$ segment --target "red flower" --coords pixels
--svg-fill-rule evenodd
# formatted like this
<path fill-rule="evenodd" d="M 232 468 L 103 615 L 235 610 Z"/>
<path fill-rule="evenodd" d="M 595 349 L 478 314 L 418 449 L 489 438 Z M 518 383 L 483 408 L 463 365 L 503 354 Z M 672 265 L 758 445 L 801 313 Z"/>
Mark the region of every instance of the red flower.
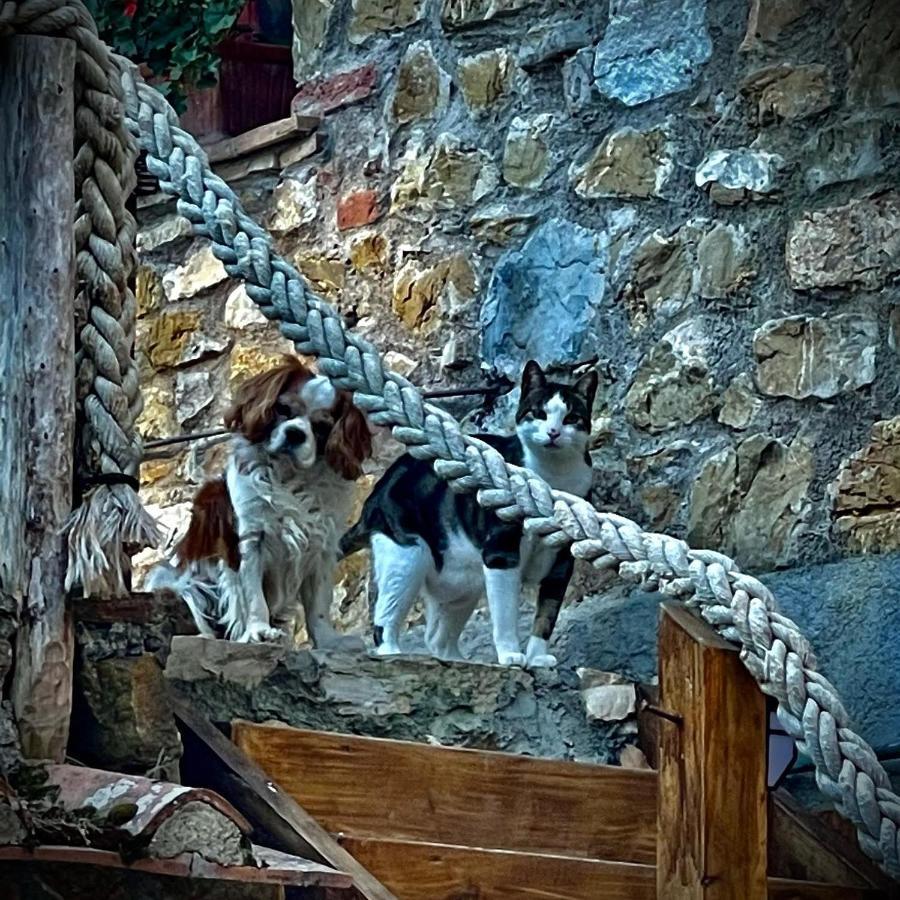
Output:
<path fill-rule="evenodd" d="M 125 5 L 124 12 L 126 17 L 133 18 L 137 11 L 138 7 L 136 0 L 128 0 Z"/>

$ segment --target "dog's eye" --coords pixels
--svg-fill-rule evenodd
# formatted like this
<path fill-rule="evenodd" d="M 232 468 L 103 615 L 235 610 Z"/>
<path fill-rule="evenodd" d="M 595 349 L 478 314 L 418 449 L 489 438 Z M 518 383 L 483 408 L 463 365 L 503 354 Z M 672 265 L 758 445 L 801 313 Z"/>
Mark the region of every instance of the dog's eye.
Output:
<path fill-rule="evenodd" d="M 275 405 L 275 411 L 276 415 L 286 418 L 290 417 L 292 413 L 288 406 L 284 403 L 280 402 Z"/>

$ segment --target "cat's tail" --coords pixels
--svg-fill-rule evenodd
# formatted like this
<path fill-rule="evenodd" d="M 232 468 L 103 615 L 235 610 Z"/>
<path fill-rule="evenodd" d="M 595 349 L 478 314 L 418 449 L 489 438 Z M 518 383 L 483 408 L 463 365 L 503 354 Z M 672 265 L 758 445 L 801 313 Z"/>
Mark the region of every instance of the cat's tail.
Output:
<path fill-rule="evenodd" d="M 370 537 L 370 531 L 363 517 L 346 532 L 339 541 L 339 559 L 349 556 L 368 546 Z"/>

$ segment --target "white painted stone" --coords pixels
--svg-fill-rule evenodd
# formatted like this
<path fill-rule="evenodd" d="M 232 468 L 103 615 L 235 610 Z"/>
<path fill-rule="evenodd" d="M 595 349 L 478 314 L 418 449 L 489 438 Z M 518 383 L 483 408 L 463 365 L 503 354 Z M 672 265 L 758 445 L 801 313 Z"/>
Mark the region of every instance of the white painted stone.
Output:
<path fill-rule="evenodd" d="M 225 280 L 228 276 L 221 262 L 214 256 L 212 251 L 207 245 L 189 255 L 184 264 L 169 271 L 163 277 L 163 287 L 168 300 L 173 301 L 192 296 Z"/>
<path fill-rule="evenodd" d="M 224 322 L 227 326 L 241 331 L 251 325 L 264 324 L 268 321 L 258 307 L 247 294 L 245 287 L 241 285 L 231 292 L 226 301 L 224 315 Z"/>

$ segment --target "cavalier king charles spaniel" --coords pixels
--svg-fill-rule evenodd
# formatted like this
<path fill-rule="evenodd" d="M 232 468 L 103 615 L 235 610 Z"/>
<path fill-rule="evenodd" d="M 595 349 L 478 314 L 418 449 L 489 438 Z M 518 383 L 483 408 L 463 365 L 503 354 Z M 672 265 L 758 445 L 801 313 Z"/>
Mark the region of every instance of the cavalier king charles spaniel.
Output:
<path fill-rule="evenodd" d="M 328 378 L 314 373 L 298 360 L 287 356 L 281 365 L 247 380 L 239 388 L 224 423 L 236 433 L 224 475 L 205 484 L 195 497 L 188 531 L 175 548 L 173 562 L 160 564 L 151 575 L 150 588 L 169 588 L 184 598 L 202 635 L 244 642 L 279 639 L 288 630 L 302 604 L 309 636 L 318 649 L 363 644 L 358 638 L 338 635 L 331 624 L 330 611 L 339 540 L 346 525 L 354 493 L 354 482 L 362 473 L 362 462 L 372 454 L 372 438 L 364 415 L 352 402 L 350 394 L 336 389 Z"/>

